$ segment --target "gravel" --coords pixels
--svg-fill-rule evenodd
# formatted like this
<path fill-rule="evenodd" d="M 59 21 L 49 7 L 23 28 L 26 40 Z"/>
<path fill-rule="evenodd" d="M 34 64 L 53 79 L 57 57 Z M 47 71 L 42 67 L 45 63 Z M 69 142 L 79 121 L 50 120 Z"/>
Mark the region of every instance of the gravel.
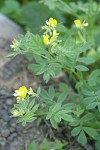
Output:
<path fill-rule="evenodd" d="M 20 124 L 16 124 L 16 120 L 15 118 L 11 118 L 10 115 L 11 115 L 10 112 L 11 107 L 13 107 L 14 100 L 13 98 L 11 99 L 6 99 L 6 100 L 2 98 L 0 98 L 0 150 L 26 150 L 25 146 L 27 146 L 33 139 L 38 143 L 40 143 L 41 142 L 43 138 L 43 134 L 40 133 L 39 128 L 37 128 L 34 124 L 34 123 L 29 124 L 25 127 L 21 127 L 23 126 Z M 7 94 L 7 90 L 5 93 Z"/>
<path fill-rule="evenodd" d="M 8 129 L 4 129 L 1 131 L 1 135 L 6 138 L 7 137 L 10 135 L 10 131 Z"/>

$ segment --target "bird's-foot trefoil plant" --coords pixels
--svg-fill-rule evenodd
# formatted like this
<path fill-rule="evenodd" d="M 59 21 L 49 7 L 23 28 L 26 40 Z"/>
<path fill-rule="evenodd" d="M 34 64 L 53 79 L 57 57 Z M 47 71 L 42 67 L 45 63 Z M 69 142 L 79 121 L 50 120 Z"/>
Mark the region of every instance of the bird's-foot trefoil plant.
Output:
<path fill-rule="evenodd" d="M 33 34 L 28 32 L 24 35 L 19 35 L 18 40 L 14 40 L 11 46 L 14 49 L 10 56 L 15 56 L 19 54 L 23 54 L 32 56 L 36 62 L 33 64 L 31 64 L 27 67 L 37 75 L 43 75 L 43 80 L 47 83 L 50 79 L 54 78 L 59 75 L 62 70 L 66 73 L 70 80 L 75 91 L 75 95 L 70 92 L 70 87 L 65 83 L 59 83 L 59 88 L 58 92 L 52 85 L 48 88 L 48 91 L 40 87 L 34 92 L 32 88 L 28 88 L 24 86 L 20 87 L 19 89 L 15 91 L 14 96 L 16 96 L 16 103 L 11 111 L 13 117 L 18 117 L 17 123 L 21 122 L 24 127 L 27 123 L 32 122 L 41 117 L 47 120 L 51 123 L 52 128 L 57 129 L 61 121 L 67 126 L 71 126 L 72 131 L 71 132 L 71 136 L 77 137 L 77 141 L 83 145 L 86 145 L 88 138 L 96 141 L 100 141 L 100 69 L 93 70 L 91 69 L 94 62 L 93 58 L 87 56 L 87 52 L 91 51 L 92 46 L 92 42 L 87 40 L 87 34 L 85 28 L 89 29 L 89 24 L 85 21 L 81 21 L 78 19 L 74 21 L 73 28 L 69 31 L 67 35 L 63 35 L 65 34 L 61 32 L 60 33 L 62 25 L 55 20 L 57 19 L 51 18 L 46 21 L 45 25 L 41 28 L 43 32 L 42 36 Z M 70 100 L 67 100 L 69 96 L 70 96 Z"/>

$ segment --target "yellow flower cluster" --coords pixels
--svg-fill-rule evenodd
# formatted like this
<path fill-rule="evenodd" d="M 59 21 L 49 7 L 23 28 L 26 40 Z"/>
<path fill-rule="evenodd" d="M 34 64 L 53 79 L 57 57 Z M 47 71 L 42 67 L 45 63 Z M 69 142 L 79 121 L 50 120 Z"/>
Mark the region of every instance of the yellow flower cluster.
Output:
<path fill-rule="evenodd" d="M 17 103 L 19 103 L 23 100 L 25 100 L 26 96 L 29 95 L 33 96 L 37 96 L 37 94 L 33 92 L 32 88 L 30 87 L 29 91 L 26 87 L 27 86 L 22 86 L 17 90 L 16 89 L 14 94 L 13 94 L 16 98 L 17 96 Z"/>
<path fill-rule="evenodd" d="M 55 29 L 52 33 L 52 36 L 48 35 L 49 34 L 43 35 L 43 40 L 46 45 L 51 44 L 56 41 L 57 37 L 58 37 L 59 33 L 55 32 L 57 31 Z"/>
<path fill-rule="evenodd" d="M 57 20 L 52 18 L 50 18 L 50 19 L 46 21 L 46 25 L 41 28 L 47 31 L 45 31 L 43 37 L 43 41 L 45 45 L 51 45 L 49 44 L 53 45 L 52 44 L 57 42 L 58 41 L 57 38 L 59 34 L 59 33 L 56 32 Z"/>
<path fill-rule="evenodd" d="M 74 22 L 77 28 L 83 28 L 84 26 L 88 26 L 88 22 L 87 24 L 84 19 L 83 23 L 79 20 L 75 20 Z"/>
<path fill-rule="evenodd" d="M 21 87 L 17 90 L 15 90 L 14 96 L 17 97 L 17 103 L 19 103 L 26 98 L 28 91 L 28 89 L 24 86 Z"/>
<path fill-rule="evenodd" d="M 15 38 L 12 42 L 12 45 L 10 45 L 11 48 L 16 49 L 18 47 L 19 43 Z"/>
<path fill-rule="evenodd" d="M 26 96 L 28 92 L 27 88 L 24 86 L 21 87 L 17 90 L 15 90 L 14 96 L 20 97 L 20 98 L 24 99 Z"/>
<path fill-rule="evenodd" d="M 21 116 L 26 113 L 24 111 L 24 110 L 21 109 L 17 110 L 17 109 L 12 112 L 14 118 L 15 117 Z"/>
<path fill-rule="evenodd" d="M 51 27 L 56 27 L 57 23 L 57 20 L 52 18 L 50 18 L 49 21 L 46 21 L 46 24 Z"/>
<path fill-rule="evenodd" d="M 14 96 L 17 97 L 17 103 L 21 103 L 21 101 L 26 100 L 24 99 L 28 96 L 27 95 L 33 96 L 31 97 L 36 97 L 34 96 L 38 97 L 39 96 L 35 93 L 33 91 L 31 87 L 30 87 L 29 91 L 26 87 L 27 86 L 22 86 L 17 90 L 15 90 Z M 25 112 L 22 108 L 18 108 L 20 109 L 15 109 L 12 111 L 13 117 L 16 117 L 21 116 L 26 113 Z"/>

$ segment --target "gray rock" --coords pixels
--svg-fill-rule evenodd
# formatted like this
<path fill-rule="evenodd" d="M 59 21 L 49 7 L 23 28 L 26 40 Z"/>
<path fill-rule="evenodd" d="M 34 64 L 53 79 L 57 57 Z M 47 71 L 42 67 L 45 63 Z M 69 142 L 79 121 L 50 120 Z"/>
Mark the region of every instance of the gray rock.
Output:
<path fill-rule="evenodd" d="M 0 33 L 0 48 L 2 45 L 2 48 L 6 48 L 8 51 L 7 45 L 8 47 L 7 43 L 8 45 L 8 42 L 10 42 L 15 38 L 16 38 L 18 34 L 23 32 L 21 28 L 15 23 L 11 20 L 7 18 L 7 17 L 2 14 L 0 14 L 0 30 L 1 28 Z"/>
<path fill-rule="evenodd" d="M 17 137 L 17 134 L 16 133 L 12 133 L 8 138 L 9 141 L 13 141 L 13 139 Z"/>
<path fill-rule="evenodd" d="M 4 108 L 0 113 L 1 115 L 2 113 L 2 116 L 3 120 L 8 122 L 8 120 L 9 122 L 11 118 L 10 117 L 8 113 Z"/>
<path fill-rule="evenodd" d="M 6 102 L 6 104 L 10 106 L 11 105 L 13 104 L 13 99 L 7 99 Z"/>
<path fill-rule="evenodd" d="M 7 129 L 2 129 L 1 134 L 2 136 L 6 138 L 7 137 L 10 135 L 10 131 Z"/>
<path fill-rule="evenodd" d="M 22 57 L 18 56 L 14 58 L 13 59 L 9 58 L 6 57 L 10 51 L 12 51 L 12 48 L 11 50 L 10 45 L 12 44 L 13 39 L 15 39 L 19 36 L 17 35 L 20 34 L 24 33 L 21 27 L 19 26 L 11 20 L 2 14 L 0 14 L 0 57 L 1 55 L 0 60 L 0 89 L 11 89 L 9 90 L 13 89 L 13 87 L 17 85 L 15 85 L 17 81 L 18 80 L 14 77 L 19 73 L 20 69 L 22 72 L 22 65 L 20 65 L 24 59 L 23 55 Z"/>
<path fill-rule="evenodd" d="M 12 126 L 10 129 L 10 132 L 14 132 L 15 130 L 14 126 L 13 128 Z"/>

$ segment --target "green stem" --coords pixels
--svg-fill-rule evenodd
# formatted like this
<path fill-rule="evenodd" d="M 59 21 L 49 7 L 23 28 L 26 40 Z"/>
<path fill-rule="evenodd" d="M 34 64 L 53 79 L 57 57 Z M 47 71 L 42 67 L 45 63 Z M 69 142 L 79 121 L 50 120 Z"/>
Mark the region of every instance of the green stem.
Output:
<path fill-rule="evenodd" d="M 75 81 L 76 84 L 77 82 L 77 80 L 74 75 L 74 72 L 70 69 L 65 66 L 63 66 L 64 70 L 68 73 L 69 73 L 70 77 Z"/>
<path fill-rule="evenodd" d="M 78 35 L 81 40 L 81 41 L 85 43 L 86 41 L 84 37 L 82 35 L 80 31 L 78 31 Z"/>
<path fill-rule="evenodd" d="M 81 71 L 77 71 L 77 73 L 76 74 L 79 80 L 80 81 L 84 81 L 83 75 Z"/>
<path fill-rule="evenodd" d="M 49 113 L 47 112 L 43 112 L 45 113 L 35 114 L 35 116 L 39 116 L 46 115 Z"/>

